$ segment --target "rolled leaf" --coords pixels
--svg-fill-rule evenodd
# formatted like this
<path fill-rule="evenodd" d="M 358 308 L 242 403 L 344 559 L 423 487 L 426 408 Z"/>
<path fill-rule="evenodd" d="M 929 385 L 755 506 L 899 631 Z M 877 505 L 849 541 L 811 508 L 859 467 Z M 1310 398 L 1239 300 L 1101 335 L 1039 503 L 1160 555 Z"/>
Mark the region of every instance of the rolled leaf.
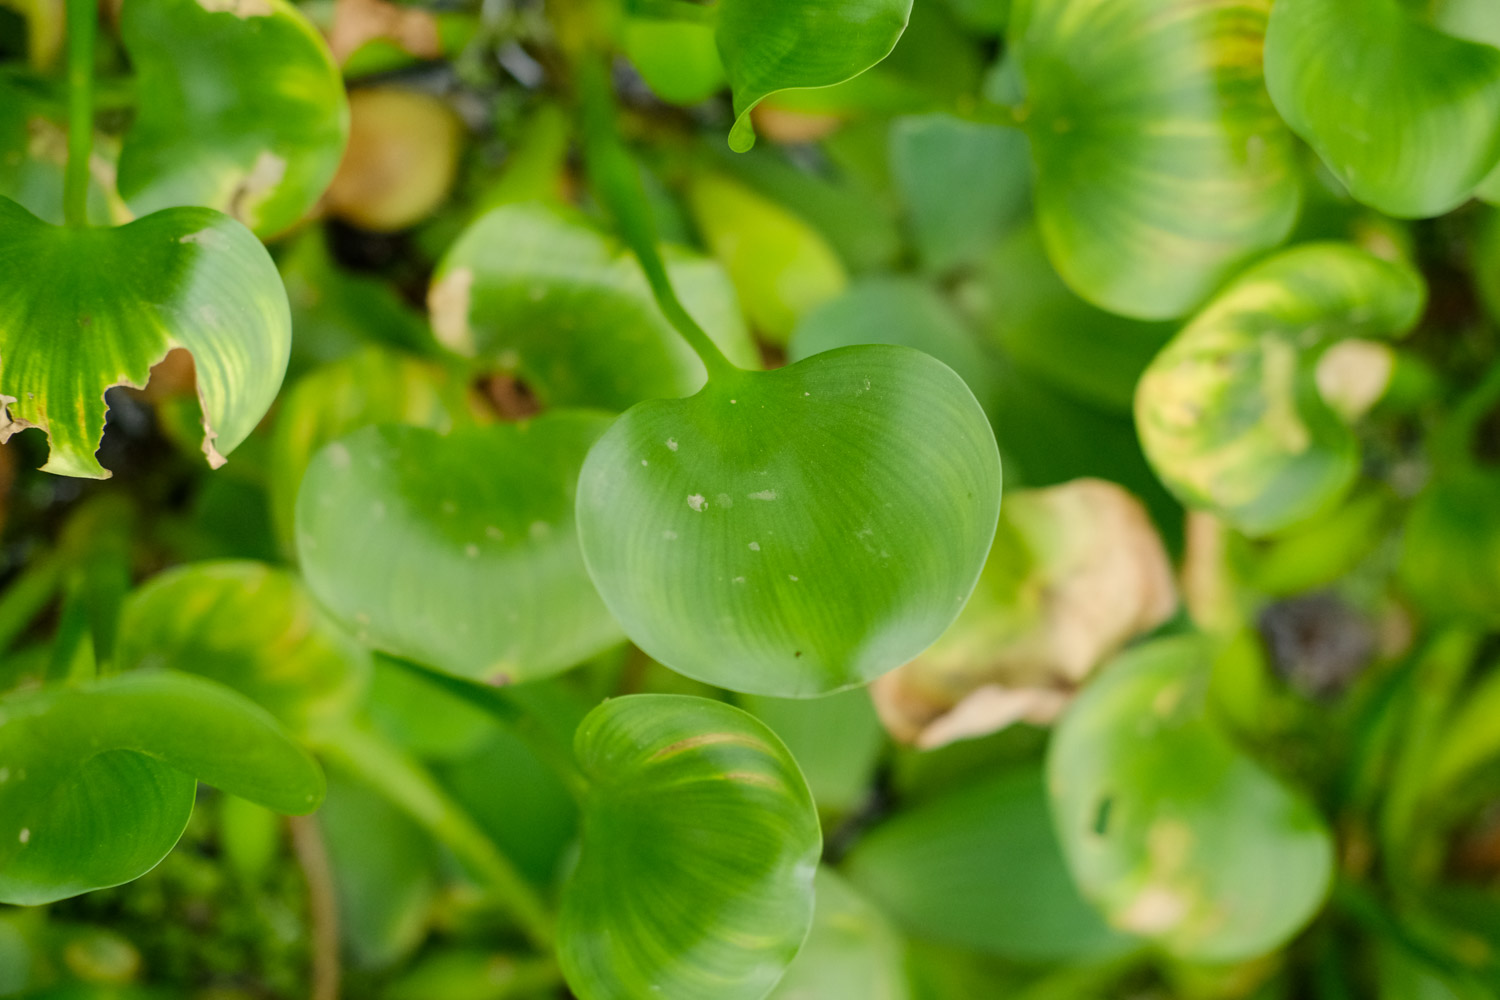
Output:
<path fill-rule="evenodd" d="M 1011 55 L 1024 83 L 1023 126 L 1031 140 L 1036 214 L 1049 253 L 1063 279 L 1083 297 L 1105 309 L 1141 319 L 1167 319 L 1188 313 L 1249 260 L 1285 239 L 1296 218 L 1301 188 L 1292 138 L 1277 116 L 1264 87 L 1260 63 L 1269 0 L 1017 0 L 1010 22 Z"/>
<path fill-rule="evenodd" d="M 1294 131 L 1307 140 L 1357 199 L 1397 217 L 1419 218 L 1441 215 L 1465 201 L 1500 162 L 1500 47 L 1500 37 L 1477 41 L 1465 37 L 1462 19 L 1424 18 L 1423 8 L 1462 8 L 1464 4 L 1415 4 L 1389 0 L 1277 0 L 1270 20 L 1265 56 L 1267 82 L 1276 107 Z"/>
<path fill-rule="evenodd" d="M 769 729 L 739 709 L 705 699 L 668 695 L 638 695 L 609 700 L 585 717 L 576 734 L 575 753 L 590 784 L 578 865 L 563 889 L 558 954 L 570 988 L 583 1000 L 626 1000 L 657 995 L 682 1000 L 761 1000 L 796 955 L 813 920 L 814 881 L 822 840 L 811 796 L 790 754 Z"/>

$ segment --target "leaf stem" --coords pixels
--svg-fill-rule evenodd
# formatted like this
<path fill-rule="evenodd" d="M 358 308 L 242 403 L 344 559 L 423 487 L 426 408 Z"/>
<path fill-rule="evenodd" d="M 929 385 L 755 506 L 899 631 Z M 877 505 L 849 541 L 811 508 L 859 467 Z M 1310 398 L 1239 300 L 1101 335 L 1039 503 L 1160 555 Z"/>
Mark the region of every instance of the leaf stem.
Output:
<path fill-rule="evenodd" d="M 598 199 L 613 215 L 624 240 L 638 258 L 661 312 L 705 364 L 710 379 L 732 376 L 740 370 L 729 360 L 678 300 L 658 248 L 656 229 L 638 168 L 619 135 L 612 92 L 603 60 L 585 53 L 579 67 L 586 160 L 590 182 Z"/>
<path fill-rule="evenodd" d="M 69 115 L 68 152 L 64 191 L 64 217 L 68 226 L 87 227 L 87 202 L 90 160 L 92 150 L 94 102 L 93 74 L 98 15 L 95 0 L 67 0 L 66 9 L 68 44 L 67 66 Z"/>
<path fill-rule="evenodd" d="M 338 906 L 329 856 L 319 825 L 311 816 L 287 817 L 294 851 L 307 883 L 313 943 L 311 1000 L 339 1000 L 342 974 L 339 946 Z"/>
<path fill-rule="evenodd" d="M 318 734 L 315 749 L 332 764 L 383 796 L 451 851 L 469 872 L 505 904 L 527 938 L 541 950 L 551 950 L 555 935 L 552 917 L 540 894 L 474 821 L 449 795 L 423 766 L 399 748 L 373 732 L 349 725 Z"/>

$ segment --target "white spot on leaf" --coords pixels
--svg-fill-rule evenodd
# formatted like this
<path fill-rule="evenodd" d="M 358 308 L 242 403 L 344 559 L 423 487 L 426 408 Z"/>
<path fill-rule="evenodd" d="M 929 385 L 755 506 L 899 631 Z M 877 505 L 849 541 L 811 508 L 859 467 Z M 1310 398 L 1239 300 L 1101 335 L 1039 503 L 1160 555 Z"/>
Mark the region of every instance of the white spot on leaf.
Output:
<path fill-rule="evenodd" d="M 778 497 L 777 491 L 773 489 L 768 489 L 748 494 L 749 499 L 764 501 L 775 501 Z"/>
<path fill-rule="evenodd" d="M 700 494 L 692 494 L 687 497 L 687 502 L 690 508 L 696 512 L 701 512 L 706 505 L 706 500 L 704 496 Z"/>

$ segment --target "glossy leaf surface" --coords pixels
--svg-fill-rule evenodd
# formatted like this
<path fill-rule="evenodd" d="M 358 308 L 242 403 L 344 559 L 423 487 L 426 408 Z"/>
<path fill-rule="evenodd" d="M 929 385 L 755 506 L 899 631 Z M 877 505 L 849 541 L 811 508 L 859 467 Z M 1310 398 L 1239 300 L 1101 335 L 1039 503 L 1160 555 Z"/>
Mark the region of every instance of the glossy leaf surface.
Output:
<path fill-rule="evenodd" d="M 530 680 L 568 668 L 624 638 L 589 583 L 574 528 L 574 484 L 585 453 L 610 423 L 607 415 L 555 411 L 527 423 L 458 429 L 445 436 L 426 429 L 393 425 L 366 428 L 325 448 L 309 466 L 298 502 L 298 553 L 308 586 L 339 621 L 372 647 L 463 677 L 500 682 Z"/>
<path fill-rule="evenodd" d="M 1151 938 L 1178 957 L 1205 962 L 1227 962 L 1254 957 L 1276 948 L 1297 933 L 1321 906 L 1332 882 L 1333 838 L 1315 808 L 1234 746 L 1206 711 L 1210 649 L 1202 639 L 1172 639 L 1143 646 L 1117 659 L 1082 693 L 1055 732 L 1048 759 L 1048 779 L 1059 836 L 1075 880 L 1115 926 Z"/>
<path fill-rule="evenodd" d="M 0 701 L 0 775 L 0 898 L 7 902 L 40 903 L 127 881 L 150 869 L 172 848 L 191 811 L 195 779 L 284 813 L 303 814 L 315 809 L 323 795 L 323 778 L 312 758 L 288 739 L 269 714 L 223 686 L 191 676 L 164 672 L 140 672 L 115 676 L 83 687 L 55 686 L 12 694 Z"/>
<path fill-rule="evenodd" d="M 291 333 L 286 295 L 267 252 L 246 228 L 215 211 L 193 208 L 165 210 L 116 229 L 49 227 L 12 202 L 0 198 L 0 269 L 8 278 L 0 289 L 0 393 L 9 415 L 0 428 L 0 441 L 32 425 L 47 431 L 51 449 L 45 471 L 92 478 L 109 476 L 94 457 L 105 421 L 104 390 L 113 385 L 145 386 L 150 370 L 173 348 L 186 348 L 193 356 L 205 427 L 204 452 L 214 466 L 249 434 L 275 398 L 287 363 Z"/>
<path fill-rule="evenodd" d="M 768 373 L 741 372 L 716 380 L 692 399 L 647 402 L 626 413 L 588 454 L 578 487 L 579 532 L 590 575 L 627 634 L 647 653 L 681 674 L 737 691 L 804 698 L 863 683 L 909 660 L 937 638 L 959 612 L 982 568 L 998 517 L 1000 466 L 992 432 L 974 397 L 950 368 L 910 348 L 870 346 L 828 352 Z"/>
<path fill-rule="evenodd" d="M 1306 139 L 1356 198 L 1398 218 L 1440 215 L 1465 201 L 1500 161 L 1500 39 L 1488 38 L 1489 44 L 1448 33 L 1449 25 L 1424 23 L 1418 5 L 1389 0 L 1277 0 L 1270 22 L 1265 57 L 1267 82 L 1278 110 L 1298 134 Z"/>
<path fill-rule="evenodd" d="M 1284 252 L 1247 271 L 1213 301 L 1165 347 L 1144 373 L 1136 393 L 1136 422 L 1145 452 L 1164 483 L 1187 505 L 1214 511 L 1251 536 L 1271 533 L 1326 512 L 1344 496 L 1360 469 L 1360 451 L 1349 414 L 1340 414 L 1347 384 L 1369 404 L 1380 396 L 1389 377 L 1389 355 L 1367 339 L 1401 335 L 1417 321 L 1425 296 L 1422 280 L 1407 264 L 1390 262 L 1345 244 L 1309 244 Z"/>
<path fill-rule="evenodd" d="M 813 882 L 822 842 L 811 796 L 789 752 L 765 726 L 736 708 L 704 699 L 669 695 L 638 695 L 610 700 L 591 712 L 577 730 L 574 752 L 592 787 L 586 801 L 579 864 L 563 890 L 559 956 L 570 987 L 583 1000 L 624 1000 L 658 995 L 676 1000 L 758 1000 L 768 992 L 800 948 L 813 918 Z"/>
<path fill-rule="evenodd" d="M 851 881 L 912 936 L 1022 961 L 1079 960 L 1124 951 L 1130 939 L 1112 930 L 1074 886 L 1053 828 L 1041 774 L 1034 768 L 971 784 L 899 812 L 864 836 L 844 864 Z"/>
<path fill-rule="evenodd" d="M 1009 36 L 1026 95 L 1024 126 L 1032 145 L 1037 218 L 1050 255 L 1063 279 L 1084 298 L 1111 311 L 1143 319 L 1164 319 L 1187 314 L 1249 259 L 1285 239 L 1296 217 L 1301 194 L 1292 141 L 1266 94 L 1259 61 L 1269 0 L 1020 0 L 1012 11 Z"/>
<path fill-rule="evenodd" d="M 707 375 L 702 364 L 670 326 L 657 307 L 641 269 L 628 251 L 575 215 L 537 204 L 503 206 L 484 215 L 464 232 L 439 264 L 429 299 L 435 334 L 449 350 L 520 376 L 545 403 L 554 406 L 590 406 L 619 410 L 646 398 L 688 395 L 701 387 Z M 756 352 L 744 327 L 733 290 L 719 266 L 694 254 L 669 254 L 668 270 L 682 303 L 733 362 L 755 365 Z"/>
<path fill-rule="evenodd" d="M 370 655 L 318 608 L 297 577 L 281 569 L 250 561 L 197 562 L 157 575 L 128 598 L 122 610 L 117 659 L 121 668 L 160 667 L 207 677 L 237 690 L 270 712 L 294 733 L 316 728 L 319 722 L 347 714 L 363 693 L 370 675 Z"/>
<path fill-rule="evenodd" d="M 138 111 L 120 158 L 119 191 L 137 215 L 175 206 L 197 205 L 215 208 L 231 215 L 262 236 L 274 235 L 292 225 L 315 203 L 335 174 L 348 134 L 348 106 L 339 72 L 321 36 L 299 11 L 284 0 L 154 0 L 123 5 L 121 33 L 137 74 Z"/>
<path fill-rule="evenodd" d="M 736 151 L 747 151 L 755 140 L 750 111 L 767 96 L 781 90 L 832 86 L 857 76 L 889 54 L 901 36 L 912 10 L 912 0 L 755 0 L 723 0 L 717 6 L 716 40 L 731 88 L 736 119 L 728 141 Z"/>
<path fill-rule="evenodd" d="M 812 929 L 793 963 L 770 995 L 770 1000 L 907 1000 L 909 994 L 904 963 L 904 943 L 884 914 L 829 867 L 820 866 L 815 879 L 816 903 Z"/>

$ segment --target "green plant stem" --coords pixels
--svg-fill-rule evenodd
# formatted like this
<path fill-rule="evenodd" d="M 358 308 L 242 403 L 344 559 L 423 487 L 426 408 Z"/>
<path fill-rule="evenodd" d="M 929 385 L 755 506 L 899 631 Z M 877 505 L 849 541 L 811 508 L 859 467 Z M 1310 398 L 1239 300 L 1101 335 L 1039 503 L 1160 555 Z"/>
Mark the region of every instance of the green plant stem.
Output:
<path fill-rule="evenodd" d="M 94 102 L 93 73 L 98 15 L 95 0 L 67 0 L 66 10 L 68 41 L 67 69 L 69 114 L 68 153 L 64 192 L 64 215 L 67 225 L 74 227 L 87 227 L 87 202 L 90 159 L 92 150 Z"/>
<path fill-rule="evenodd" d="M 330 763 L 383 796 L 454 853 L 462 865 L 507 907 L 525 936 L 541 950 L 551 950 L 555 935 L 553 917 L 536 890 L 472 819 L 438 784 L 429 772 L 399 748 L 369 730 L 348 726 L 317 735 L 314 748 Z"/>
<path fill-rule="evenodd" d="M 555 773 L 576 799 L 581 801 L 588 788 L 588 781 L 578 768 L 570 743 L 557 737 L 522 702 L 502 688 L 476 684 L 430 670 L 417 663 L 387 655 L 388 660 L 418 676 L 423 680 L 484 711 L 515 733 Z"/>
<path fill-rule="evenodd" d="M 339 951 L 340 943 L 337 902 L 332 870 L 326 846 L 317 820 L 310 816 L 295 816 L 287 818 L 293 847 L 307 884 L 313 943 L 311 1000 L 338 1000 L 341 990 L 342 969 Z"/>
<path fill-rule="evenodd" d="M 578 68 L 582 96 L 585 152 L 589 178 L 597 198 L 613 216 L 623 238 L 640 262 L 661 312 L 701 359 L 711 379 L 730 377 L 740 372 L 684 308 L 675 293 L 658 248 L 656 228 L 636 163 L 626 150 L 619 135 L 612 92 L 603 59 L 585 54 Z"/>

